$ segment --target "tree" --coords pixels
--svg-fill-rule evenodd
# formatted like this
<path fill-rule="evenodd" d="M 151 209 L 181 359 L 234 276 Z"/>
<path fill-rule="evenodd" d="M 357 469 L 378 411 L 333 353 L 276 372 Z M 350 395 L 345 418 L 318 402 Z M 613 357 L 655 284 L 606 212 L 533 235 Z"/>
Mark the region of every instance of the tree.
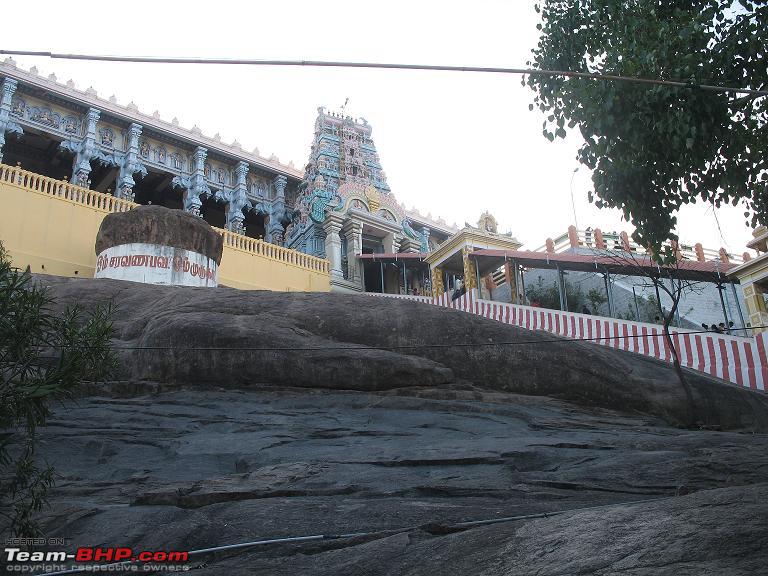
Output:
<path fill-rule="evenodd" d="M 655 263 L 649 254 L 639 255 L 631 251 L 615 250 L 613 251 L 594 251 L 599 255 L 608 258 L 624 268 L 624 273 L 630 276 L 646 279 L 646 287 L 654 288 L 655 296 L 648 297 L 648 302 L 657 307 L 662 323 L 665 343 L 671 354 L 675 372 L 686 396 L 686 426 L 690 427 L 695 425 L 695 406 L 692 389 L 685 376 L 680 361 L 678 350 L 670 331 L 670 327 L 675 317 L 684 293 L 697 292 L 699 282 L 687 279 L 680 269 L 681 258 L 678 253 L 678 258 L 662 266 Z M 672 304 L 668 309 L 661 306 L 661 292 L 666 294 Z M 675 254 L 674 246 L 671 253 Z"/>
<path fill-rule="evenodd" d="M 49 293 L 36 282 L 30 274 L 13 268 L 6 252 L 0 243 L 0 519 L 0 532 L 7 530 L 19 536 L 36 536 L 39 530 L 33 516 L 47 503 L 46 495 L 54 480 L 54 470 L 49 466 L 40 466 L 35 457 L 37 428 L 44 425 L 49 414 L 51 400 L 65 398 L 81 381 L 98 379 L 108 374 L 117 364 L 110 347 L 112 306 L 96 307 L 87 315 L 79 307 L 69 308 L 58 314 L 52 309 L 53 301 Z"/>
<path fill-rule="evenodd" d="M 747 225 L 768 224 L 768 97 L 707 91 L 695 85 L 709 84 L 765 90 L 768 86 L 768 0 L 547 0 L 535 6 L 542 16 L 540 40 L 528 65 L 536 68 L 674 80 L 690 83 L 686 88 L 531 74 L 525 81 L 535 92 L 535 103 L 547 116 L 542 132 L 549 140 L 566 136 L 566 126 L 579 129 L 584 140 L 577 159 L 592 170 L 593 190 L 588 197 L 599 207 L 617 207 L 636 228 L 633 238 L 641 245 L 650 247 L 660 261 L 672 261 L 675 257 L 663 244 L 674 238 L 675 212 L 683 205 L 701 200 L 719 207 L 723 204 L 744 202 Z"/>

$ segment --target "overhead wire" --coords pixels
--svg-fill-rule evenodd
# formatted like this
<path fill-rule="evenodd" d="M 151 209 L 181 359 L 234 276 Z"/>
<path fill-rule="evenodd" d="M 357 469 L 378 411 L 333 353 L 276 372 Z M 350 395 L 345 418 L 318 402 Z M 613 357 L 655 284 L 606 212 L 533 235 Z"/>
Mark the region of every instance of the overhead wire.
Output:
<path fill-rule="evenodd" d="M 319 67 L 434 71 L 488 73 L 526 75 L 554 76 L 610 81 L 617 81 L 691 89 L 696 89 L 721 93 L 745 94 L 759 97 L 768 96 L 768 90 L 742 87 L 733 87 L 671 79 L 652 78 L 567 70 L 482 66 L 470 66 L 369 62 L 285 59 L 246 59 L 191 57 L 158 57 L 61 53 L 46 51 L 12 50 L 0 49 L 0 55 L 38 57 L 73 60 L 157 64 L 177 64 L 263 66 L 286 67 Z"/>

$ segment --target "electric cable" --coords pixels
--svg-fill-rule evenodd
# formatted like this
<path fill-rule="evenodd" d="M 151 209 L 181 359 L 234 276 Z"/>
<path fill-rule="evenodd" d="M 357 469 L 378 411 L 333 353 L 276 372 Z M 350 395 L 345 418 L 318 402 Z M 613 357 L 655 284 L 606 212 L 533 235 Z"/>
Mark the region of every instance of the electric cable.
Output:
<path fill-rule="evenodd" d="M 313 60 L 205 58 L 199 57 L 154 57 L 58 53 L 48 51 L 4 50 L 0 49 L 0 55 L 41 57 L 74 60 L 158 64 L 180 64 L 233 65 L 289 67 L 320 67 L 411 70 L 430 71 L 490 73 L 549 76 L 557 76 L 609 81 L 617 81 L 691 89 L 696 89 L 721 93 L 745 94 L 759 97 L 768 96 L 768 90 L 739 87 L 731 87 L 674 80 L 575 71 L 501 67 L 391 63 Z"/>

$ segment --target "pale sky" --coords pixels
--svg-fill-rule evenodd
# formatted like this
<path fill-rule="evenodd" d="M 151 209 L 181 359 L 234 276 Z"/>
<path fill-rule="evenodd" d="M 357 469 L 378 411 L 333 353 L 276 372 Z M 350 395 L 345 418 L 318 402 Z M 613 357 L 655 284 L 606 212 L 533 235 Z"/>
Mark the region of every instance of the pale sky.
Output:
<path fill-rule="evenodd" d="M 178 118 L 182 126 L 199 125 L 205 135 L 220 133 L 225 143 L 237 139 L 247 151 L 257 146 L 263 156 L 275 155 L 302 168 L 307 162 L 318 105 L 336 110 L 349 97 L 348 114 L 368 119 L 389 184 L 400 202 L 450 222 L 475 224 L 484 209 L 494 213 L 502 231 L 510 231 L 530 249 L 564 232 L 574 220 L 573 195 L 578 226 L 631 231 L 618 211 L 599 210 L 587 202 L 591 174 L 574 159 L 582 138 L 576 132 L 552 144 L 541 135 L 543 114 L 527 110 L 534 94 L 515 75 L 410 71 L 104 63 L 17 57 L 20 67 L 37 66 L 41 74 L 55 73 L 62 83 L 71 78 L 80 90 L 93 86 L 103 98 L 114 94 L 122 105 L 133 100 L 144 113 L 159 110 L 162 119 Z M 10 18 L 2 33 L 2 48 L 59 52 L 155 56 L 334 60 L 523 67 L 537 41 L 535 0 L 415 1 L 360 2 L 329 0 L 324 1 L 218 2 L 182 3 L 135 0 L 129 4 L 88 1 L 50 2 L 27 0 L 17 18 Z M 698 205 L 680 213 L 678 232 L 682 240 L 740 254 L 751 237 L 739 206 L 717 210 L 722 238 L 711 207 Z M 36 14 L 33 28 L 21 24 Z"/>

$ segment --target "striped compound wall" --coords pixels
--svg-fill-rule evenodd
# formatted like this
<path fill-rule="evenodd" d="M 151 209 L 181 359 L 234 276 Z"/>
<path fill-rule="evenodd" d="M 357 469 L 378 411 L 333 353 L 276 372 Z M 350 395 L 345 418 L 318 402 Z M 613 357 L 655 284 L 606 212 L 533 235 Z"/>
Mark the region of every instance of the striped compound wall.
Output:
<path fill-rule="evenodd" d="M 544 330 L 564 337 L 595 339 L 596 343 L 653 357 L 668 362 L 672 361 L 671 353 L 666 345 L 661 325 L 649 324 L 478 299 L 476 288 L 452 302 L 448 292 L 437 298 L 388 294 L 371 294 L 415 301 L 452 308 L 479 315 L 493 320 L 534 330 Z M 765 391 L 768 380 L 768 332 L 764 332 L 751 339 L 711 333 L 702 333 L 674 328 L 671 332 L 683 366 L 700 371 L 750 389 Z"/>

